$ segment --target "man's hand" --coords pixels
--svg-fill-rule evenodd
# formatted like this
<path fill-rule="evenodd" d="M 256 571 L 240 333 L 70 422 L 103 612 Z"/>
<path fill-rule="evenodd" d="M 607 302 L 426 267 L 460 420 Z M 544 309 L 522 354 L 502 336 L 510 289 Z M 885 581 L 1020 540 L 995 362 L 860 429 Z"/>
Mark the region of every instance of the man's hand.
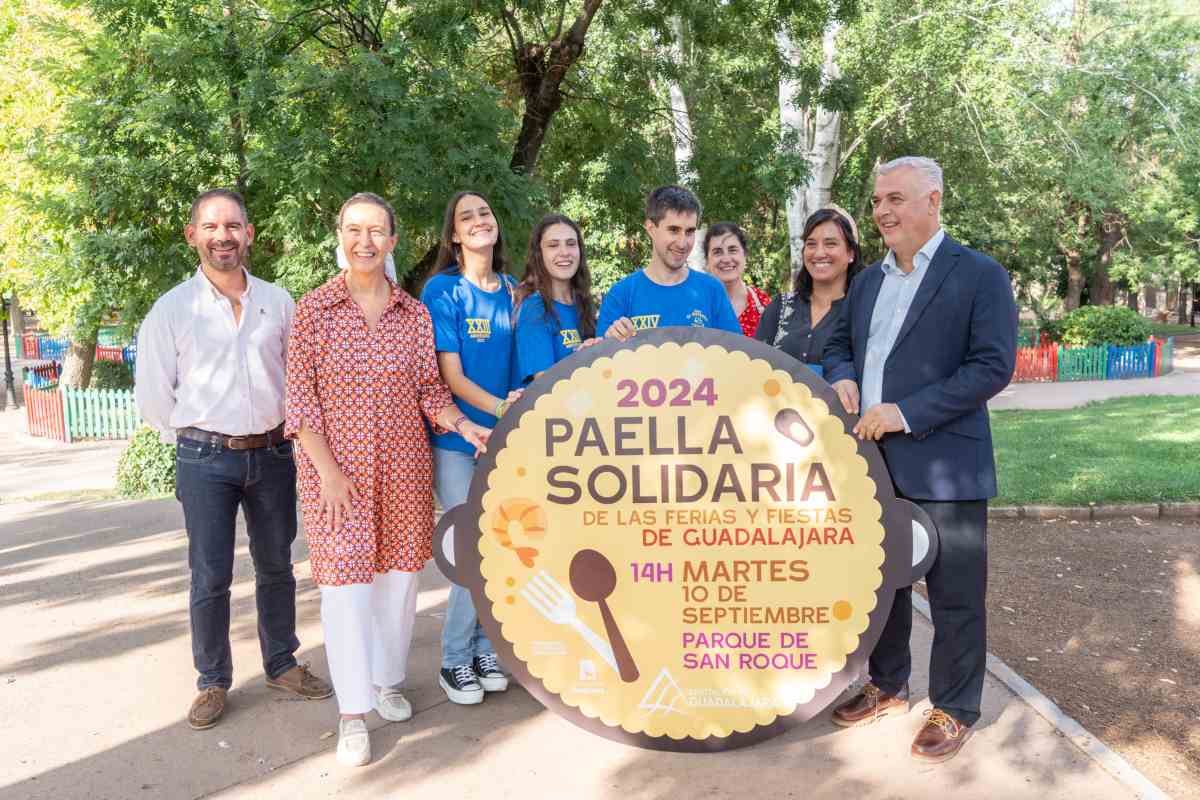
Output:
<path fill-rule="evenodd" d="M 626 341 L 635 335 L 636 330 L 631 320 L 626 317 L 621 317 L 614 321 L 605 334 L 605 338 L 613 338 L 622 342 Z"/>
<path fill-rule="evenodd" d="M 852 431 L 862 440 L 869 440 L 878 441 L 887 433 L 904 431 L 904 422 L 898 406 L 893 403 L 880 403 L 870 408 L 861 418 Z"/>
<path fill-rule="evenodd" d="M 343 523 L 349 519 L 352 507 L 352 500 L 358 500 L 358 494 L 353 484 L 340 468 L 327 477 L 322 477 L 320 481 L 319 508 L 326 520 L 330 522 L 333 532 L 341 529 Z"/>
<path fill-rule="evenodd" d="M 840 399 L 846 413 L 853 414 L 857 414 L 859 410 L 860 399 L 858 387 L 854 380 L 844 379 L 836 382 L 832 386 Z"/>

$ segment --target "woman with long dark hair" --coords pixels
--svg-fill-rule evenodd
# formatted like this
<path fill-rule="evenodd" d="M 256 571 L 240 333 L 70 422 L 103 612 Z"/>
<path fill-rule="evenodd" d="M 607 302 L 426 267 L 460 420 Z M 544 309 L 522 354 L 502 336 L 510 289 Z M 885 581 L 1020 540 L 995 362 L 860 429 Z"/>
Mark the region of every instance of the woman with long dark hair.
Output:
<path fill-rule="evenodd" d="M 822 373 L 821 356 L 841 309 L 846 292 L 851 280 L 863 267 L 856 226 L 847 212 L 834 208 L 823 208 L 810 215 L 803 230 L 803 267 L 797 274 L 791 292 L 782 293 L 767 306 L 755 334 L 755 338 L 778 347 L 804 363 L 818 374 Z"/>
<path fill-rule="evenodd" d="M 456 405 L 470 421 L 491 429 L 520 393 L 513 391 L 513 279 L 507 274 L 500 226 L 485 196 L 473 191 L 460 191 L 452 197 L 446 207 L 437 262 L 420 296 L 432 316 L 438 365 Z M 485 691 L 504 691 L 508 685 L 492 646 L 479 623 L 469 591 L 455 584 L 450 591 L 442 637 L 442 664 L 438 682 L 453 703 L 474 704 L 482 702 Z M 441 507 L 447 511 L 465 502 L 475 467 L 475 447 L 455 431 L 433 434 L 434 490 Z"/>
<path fill-rule="evenodd" d="M 576 222 L 561 214 L 547 214 L 537 224 L 531 233 L 524 277 L 515 292 L 517 306 L 516 349 L 517 376 L 522 383 L 530 381 L 595 337 L 596 306 L 592 295 L 582 233 Z"/>

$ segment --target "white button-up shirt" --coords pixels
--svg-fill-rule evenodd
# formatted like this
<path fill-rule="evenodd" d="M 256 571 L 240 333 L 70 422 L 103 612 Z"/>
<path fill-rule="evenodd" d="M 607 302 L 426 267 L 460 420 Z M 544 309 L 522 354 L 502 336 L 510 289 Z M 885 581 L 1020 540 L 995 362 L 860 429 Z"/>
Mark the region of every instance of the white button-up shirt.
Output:
<path fill-rule="evenodd" d="M 884 276 L 874 307 L 870 323 L 862 380 L 862 413 L 881 402 L 884 366 L 894 346 L 912 303 L 935 253 L 946 236 L 940 227 L 913 257 L 913 270 L 906 274 L 897 265 L 894 252 L 889 250 L 881 264 Z M 904 419 L 905 431 L 909 431 L 908 423 Z"/>
<path fill-rule="evenodd" d="M 296 304 L 287 291 L 246 273 L 247 287 L 241 298 L 241 320 L 235 320 L 232 304 L 199 269 L 196 275 L 159 297 L 140 327 L 137 344 L 135 395 L 142 418 L 168 442 L 174 442 L 177 429 L 192 427 L 232 436 L 260 434 L 276 427 L 284 420 L 286 348 Z"/>

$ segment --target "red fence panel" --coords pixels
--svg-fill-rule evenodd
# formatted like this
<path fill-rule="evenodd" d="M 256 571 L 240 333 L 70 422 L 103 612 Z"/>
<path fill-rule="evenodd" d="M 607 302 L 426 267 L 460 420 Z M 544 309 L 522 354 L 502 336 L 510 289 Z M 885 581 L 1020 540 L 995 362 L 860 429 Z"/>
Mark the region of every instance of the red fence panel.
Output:
<path fill-rule="evenodd" d="M 25 386 L 25 396 L 28 431 L 31 435 L 67 442 L 61 392 L 56 389 L 35 389 Z"/>
<path fill-rule="evenodd" d="M 98 361 L 123 362 L 123 348 L 119 346 L 104 346 L 97 344 L 94 358 Z"/>
<path fill-rule="evenodd" d="M 1057 380 L 1058 360 L 1058 346 L 1053 344 L 1035 347 L 1018 348 L 1013 381 L 1018 382 L 1043 381 L 1053 381 Z"/>

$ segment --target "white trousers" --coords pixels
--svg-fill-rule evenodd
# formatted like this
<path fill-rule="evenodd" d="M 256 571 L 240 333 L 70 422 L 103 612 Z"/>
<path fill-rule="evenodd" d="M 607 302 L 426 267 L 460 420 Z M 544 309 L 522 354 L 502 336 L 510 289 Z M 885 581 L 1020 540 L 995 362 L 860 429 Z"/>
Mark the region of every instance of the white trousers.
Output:
<path fill-rule="evenodd" d="M 383 574 L 375 574 L 373 583 L 321 587 L 321 617 L 329 666 L 340 712 L 344 714 L 365 714 L 374 708 L 375 687 L 397 687 L 405 680 L 407 662 L 414 628 L 418 590 L 418 573 L 393 570 Z"/>

